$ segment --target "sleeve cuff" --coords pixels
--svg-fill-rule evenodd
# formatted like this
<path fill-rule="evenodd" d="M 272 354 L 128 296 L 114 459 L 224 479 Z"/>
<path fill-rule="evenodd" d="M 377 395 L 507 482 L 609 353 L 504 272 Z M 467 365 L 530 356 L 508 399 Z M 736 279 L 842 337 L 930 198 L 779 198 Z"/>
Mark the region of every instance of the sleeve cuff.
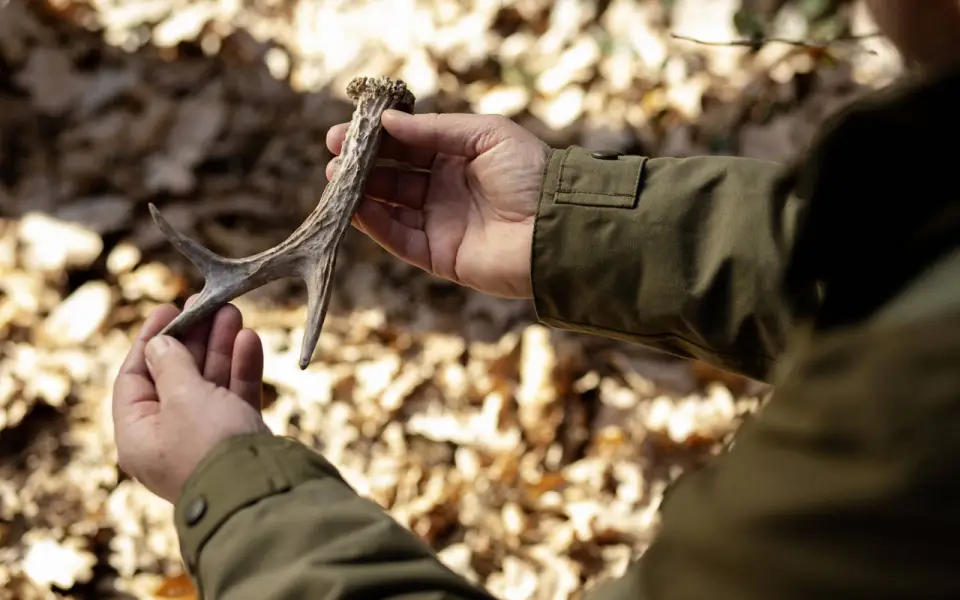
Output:
<path fill-rule="evenodd" d="M 630 282 L 619 280 L 621 274 L 636 280 L 636 274 L 620 273 L 627 267 L 635 271 L 636 259 L 632 245 L 622 243 L 632 237 L 647 156 L 627 156 L 615 151 L 593 151 L 573 146 L 563 150 L 554 150 L 545 171 L 532 243 L 531 274 L 534 306 L 539 320 L 548 325 L 593 333 L 617 333 L 606 326 L 594 326 L 589 323 L 589 313 L 594 313 L 596 296 L 607 296 Z M 628 330 L 628 323 L 624 322 L 619 329 Z"/>
<path fill-rule="evenodd" d="M 238 511 L 264 498 L 285 492 L 308 480 L 331 477 L 343 481 L 336 469 L 320 455 L 293 439 L 266 433 L 258 433 L 233 437 L 221 442 L 205 457 L 191 475 L 175 507 L 175 522 L 183 558 L 190 573 L 196 573 L 198 559 L 204 545 L 228 519 Z"/>
<path fill-rule="evenodd" d="M 551 157 L 543 187 L 543 197 L 550 196 L 556 205 L 590 206 L 610 208 L 635 208 L 638 199 L 643 168 L 648 159 L 643 156 L 626 156 L 619 152 L 602 150 L 592 151 L 573 145 L 565 150 L 556 150 Z"/>
<path fill-rule="evenodd" d="M 775 163 L 734 157 L 651 158 L 573 148 L 554 151 L 545 170 L 533 234 L 531 254 L 532 299 L 539 321 L 549 326 L 633 342 L 683 358 L 694 358 L 763 380 L 783 347 L 788 318 L 778 288 L 798 206 L 795 196 L 783 193 L 783 168 Z"/>

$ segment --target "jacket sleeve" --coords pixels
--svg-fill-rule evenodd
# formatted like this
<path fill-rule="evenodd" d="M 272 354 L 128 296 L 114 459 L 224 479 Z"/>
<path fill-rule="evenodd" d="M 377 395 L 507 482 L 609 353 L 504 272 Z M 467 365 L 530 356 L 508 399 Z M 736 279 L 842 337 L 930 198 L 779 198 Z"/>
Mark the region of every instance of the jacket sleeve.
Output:
<path fill-rule="evenodd" d="M 960 485 L 957 474 L 960 457 L 960 438 L 956 434 L 960 413 L 960 301 L 934 315 L 930 309 L 946 296 L 942 288 L 926 289 L 926 299 L 904 303 L 883 323 L 799 335 L 784 363 L 786 373 L 767 405 L 746 424 L 722 459 L 685 474 L 663 501 L 658 536 L 622 578 L 598 586 L 585 600 L 657 599 L 682 600 L 693 598 L 757 600 L 959 598 L 960 576 L 953 548 L 960 511 Z"/>
<path fill-rule="evenodd" d="M 492 600 L 491 596 L 444 566 L 424 542 L 396 522 L 374 502 L 361 497 L 344 482 L 336 470 L 325 458 L 293 439 L 265 434 L 252 434 L 224 440 L 203 460 L 187 483 L 174 511 L 183 560 L 202 598 L 209 600 L 298 600 L 309 598 L 318 600 L 377 599 Z"/>
<path fill-rule="evenodd" d="M 554 151 L 544 174 L 533 242 L 531 267 L 534 301 L 538 317 L 546 325 L 635 342 L 685 358 L 694 358 L 765 381 L 784 346 L 790 323 L 780 285 L 801 204 L 790 194 L 786 166 L 751 159 L 730 157 L 652 158 L 588 151 L 576 146 Z"/>

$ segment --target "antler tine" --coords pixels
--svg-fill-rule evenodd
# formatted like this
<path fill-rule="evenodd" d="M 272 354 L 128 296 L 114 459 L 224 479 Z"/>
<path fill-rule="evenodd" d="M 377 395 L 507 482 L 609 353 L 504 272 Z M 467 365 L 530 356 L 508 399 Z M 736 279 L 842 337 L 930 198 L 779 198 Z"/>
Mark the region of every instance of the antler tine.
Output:
<path fill-rule="evenodd" d="M 337 172 L 327 185 L 315 209 L 288 238 L 276 246 L 250 257 L 235 259 L 220 256 L 176 230 L 162 217 L 158 209 L 151 204 L 150 209 L 154 221 L 171 244 L 197 267 L 204 275 L 204 286 L 196 301 L 162 330 L 162 334 L 177 336 L 230 301 L 271 281 L 288 277 L 300 277 L 306 282 L 308 296 L 308 313 L 299 362 L 300 369 L 305 369 L 312 359 L 327 312 L 338 248 L 363 195 L 368 176 L 377 162 L 377 155 L 382 137 L 381 114 L 392 107 L 412 114 L 415 98 L 403 81 L 380 78 L 357 77 L 347 85 L 347 95 L 357 103 L 343 145 Z"/>

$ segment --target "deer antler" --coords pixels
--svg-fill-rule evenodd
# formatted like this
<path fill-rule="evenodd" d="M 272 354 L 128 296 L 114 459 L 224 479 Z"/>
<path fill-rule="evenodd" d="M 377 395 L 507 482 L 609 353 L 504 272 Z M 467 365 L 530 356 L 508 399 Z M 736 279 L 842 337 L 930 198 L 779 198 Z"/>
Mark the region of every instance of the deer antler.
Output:
<path fill-rule="evenodd" d="M 223 258 L 171 227 L 152 203 L 149 207 L 154 221 L 171 244 L 191 261 L 203 273 L 205 284 L 196 301 L 162 330 L 162 334 L 177 336 L 235 298 L 275 280 L 290 277 L 300 277 L 305 281 L 308 293 L 308 315 L 299 362 L 300 369 L 305 369 L 312 359 L 330 300 L 332 276 L 339 246 L 362 197 L 368 176 L 375 165 L 382 136 L 381 115 L 387 108 L 395 108 L 412 114 L 415 98 L 403 81 L 380 78 L 359 77 L 352 80 L 347 87 L 347 94 L 357 104 L 347 131 L 337 172 L 326 187 L 316 207 L 299 228 L 280 244 L 253 256 L 237 259 Z"/>

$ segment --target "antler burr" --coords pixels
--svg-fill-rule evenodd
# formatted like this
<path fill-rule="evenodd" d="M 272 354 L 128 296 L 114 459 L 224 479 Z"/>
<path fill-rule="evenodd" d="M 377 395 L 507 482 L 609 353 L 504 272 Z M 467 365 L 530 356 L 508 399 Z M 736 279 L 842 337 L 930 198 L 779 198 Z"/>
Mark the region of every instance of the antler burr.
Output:
<path fill-rule="evenodd" d="M 300 369 L 305 369 L 312 359 L 326 315 L 331 293 L 331 283 L 339 246 L 362 197 L 368 177 L 375 164 L 383 135 L 380 121 L 382 113 L 392 107 L 412 114 L 415 98 L 403 81 L 382 77 L 376 78 L 360 77 L 352 80 L 347 87 L 347 94 L 356 104 L 340 156 L 338 170 L 326 187 L 315 209 L 287 239 L 276 246 L 250 257 L 235 259 L 220 256 L 171 227 L 152 203 L 149 207 L 154 221 L 171 244 L 191 261 L 204 275 L 204 285 L 196 301 L 162 330 L 162 334 L 177 336 L 235 298 L 275 280 L 290 277 L 300 277 L 305 281 L 308 295 L 308 313 L 299 362 Z"/>

